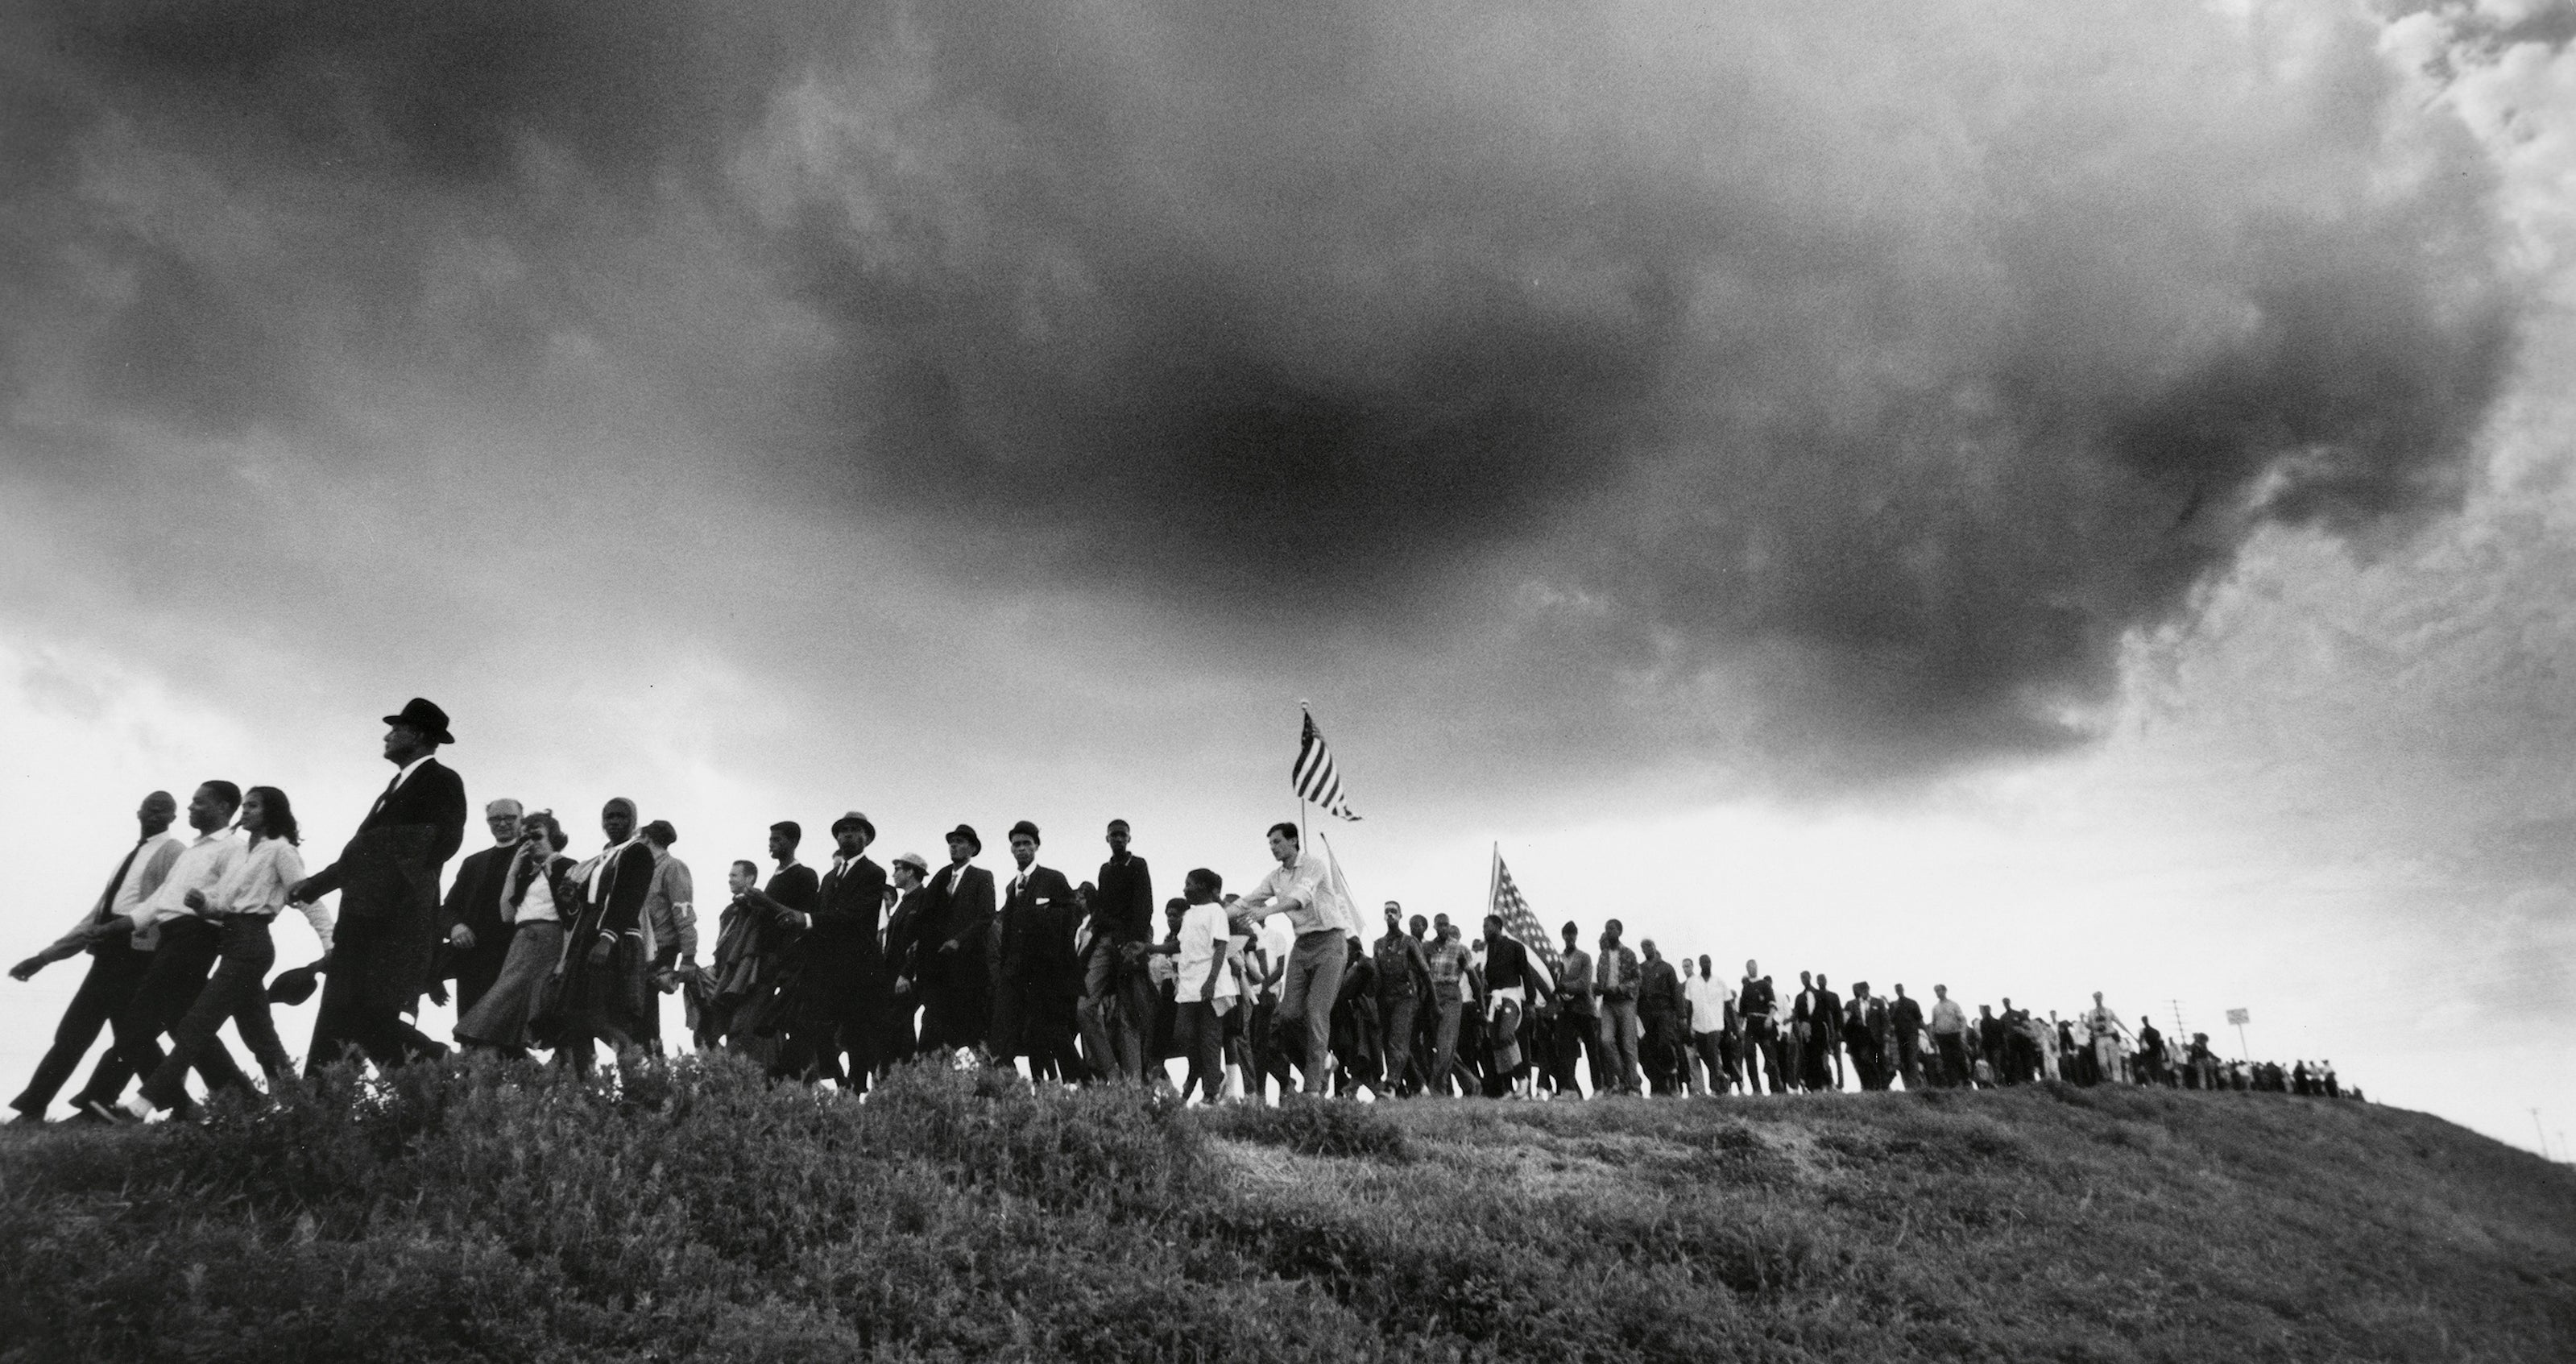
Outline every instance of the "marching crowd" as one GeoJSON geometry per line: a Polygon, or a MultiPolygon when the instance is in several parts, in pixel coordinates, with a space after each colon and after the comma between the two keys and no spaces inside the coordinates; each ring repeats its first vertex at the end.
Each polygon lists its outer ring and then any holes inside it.
{"type": "Polygon", "coordinates": [[[71,1107],[85,1121],[128,1121],[190,1109],[189,1072],[210,1092],[252,1084],[217,1032],[227,1020],[273,1085],[295,1073],[269,1009],[322,993],[305,1067],[356,1056],[387,1068],[450,1050],[417,1028],[420,1000],[455,1003],[454,1045],[590,1068],[600,1048],[660,1050],[662,997],[678,993],[695,1046],[739,1052],[777,1076],[865,1091],[871,1076],[916,1058],[1026,1069],[1032,1080],[1166,1085],[1179,1062],[1181,1097],[1442,1093],[1522,1098],[2013,1085],[2039,1080],[2346,1094],[2328,1063],[2250,1066],[2216,1058],[2202,1033],[2179,1045],[2142,1017],[2134,1031],[2101,1000],[2071,1020],[1982,1004],[1973,1019],[1937,984],[1929,1008],[1897,983],[1884,996],[1856,981],[1848,998],[1808,971],[1790,991],[1748,961],[1741,979],[1720,985],[1709,957],[1671,959],[1609,919],[1587,945],[1573,922],[1547,944],[1523,911],[1466,926],[1385,903],[1382,935],[1366,934],[1336,871],[1286,822],[1266,833],[1275,867],[1241,892],[1202,867],[1162,903],[1124,820],[1106,826],[1107,859],[1080,885],[1042,861],[1042,831],[1025,820],[1006,832],[1010,863],[997,877],[972,826],[951,829],[940,865],[909,851],[878,864],[874,823],[855,810],[831,822],[827,865],[801,862],[805,830],[786,820],[768,828],[769,868],[736,860],[708,942],[676,829],[619,798],[600,811],[601,851],[576,861],[570,831],[549,811],[502,798],[484,808],[492,845],[464,857],[441,894],[446,864],[461,849],[469,811],[461,778],[434,757],[453,738],[440,708],[417,698],[387,721],[384,757],[399,769],[334,861],[308,874],[290,798],[276,787],[203,782],[183,810],[193,838],[172,836],[179,802],[156,791],[136,811],[141,835],[73,929],[11,970],[17,980],[81,954],[90,966],[16,1110],[41,1122],[103,1030],[111,1040],[71,1107]],[[273,919],[291,908],[311,925],[323,958],[274,975],[273,919]]]}

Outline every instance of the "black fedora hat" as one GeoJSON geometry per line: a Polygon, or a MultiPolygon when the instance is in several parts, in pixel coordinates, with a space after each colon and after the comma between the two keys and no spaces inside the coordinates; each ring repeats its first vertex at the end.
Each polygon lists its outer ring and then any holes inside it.
{"type": "Polygon", "coordinates": [[[438,744],[451,744],[457,741],[448,730],[449,717],[440,707],[423,698],[415,697],[408,702],[399,714],[384,717],[384,724],[406,726],[417,730],[430,742],[438,744]]]}
{"type": "Polygon", "coordinates": [[[983,850],[979,835],[971,826],[962,823],[946,835],[946,839],[951,841],[962,839],[969,842],[978,854],[983,850]]]}

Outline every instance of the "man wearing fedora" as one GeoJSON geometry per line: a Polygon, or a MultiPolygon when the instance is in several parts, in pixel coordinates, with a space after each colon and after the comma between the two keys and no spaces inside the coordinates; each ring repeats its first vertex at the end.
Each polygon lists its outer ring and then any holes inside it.
{"type": "Polygon", "coordinates": [[[864,1092],[877,1060],[877,1029],[881,1026],[887,985],[879,933],[888,879],[884,868],[864,854],[877,835],[874,824],[862,812],[849,811],[830,826],[836,847],[831,868],[822,875],[815,905],[799,943],[798,1000],[790,1042],[809,1079],[828,1078],[844,1088],[864,1092]]]}
{"type": "Polygon", "coordinates": [[[462,779],[433,756],[439,746],[454,742],[444,710],[417,696],[385,721],[382,757],[398,768],[334,863],[291,888],[289,899],[301,906],[335,890],[342,894],[334,937],[324,964],[326,977],[307,1060],[308,1074],[337,1061],[353,1045],[381,1068],[401,1065],[415,1054],[441,1054],[446,1050],[403,1021],[432,981],[442,867],[460,848],[469,811],[462,779]]]}
{"type": "Polygon", "coordinates": [[[1028,1056],[1031,1077],[1080,1081],[1088,1072],[1074,1045],[1076,1002],[1083,986],[1073,938],[1078,917],[1074,889],[1061,872],[1035,863],[1041,837],[1035,823],[1023,819],[1011,828],[1010,841],[1016,868],[1002,907],[991,929],[986,954],[993,988],[989,1043],[994,1062],[1007,1067],[1016,1056],[1028,1056]]]}
{"type": "Polygon", "coordinates": [[[932,876],[928,888],[931,896],[919,934],[916,956],[923,1011],[920,1046],[924,1052],[981,1047],[987,1040],[990,990],[985,947],[996,910],[995,882],[991,871],[971,865],[983,847],[974,828],[961,823],[946,836],[951,861],[932,876]]]}

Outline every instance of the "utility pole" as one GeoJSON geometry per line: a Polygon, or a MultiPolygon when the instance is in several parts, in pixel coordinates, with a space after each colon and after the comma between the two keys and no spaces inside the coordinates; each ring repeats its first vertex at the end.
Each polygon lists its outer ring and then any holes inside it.
{"type": "Polygon", "coordinates": [[[2546,1131],[2542,1126],[2537,1107],[2528,1109],[2534,1120],[2536,1133],[2540,1138],[2540,1149],[2545,1159],[2550,1159],[2549,1148],[2546,1131]]]}

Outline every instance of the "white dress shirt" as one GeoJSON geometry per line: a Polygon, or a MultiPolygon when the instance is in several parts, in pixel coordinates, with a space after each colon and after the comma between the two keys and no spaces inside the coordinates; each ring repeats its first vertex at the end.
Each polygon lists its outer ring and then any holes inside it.
{"type": "Polygon", "coordinates": [[[242,854],[242,842],[232,836],[230,829],[223,829],[201,835],[182,850],[159,886],[129,912],[138,930],[172,919],[197,915],[184,902],[188,890],[211,891],[233,867],[242,854]]]}
{"type": "MultiPolygon", "coordinates": [[[[288,891],[305,877],[305,868],[297,848],[281,839],[264,837],[235,860],[229,871],[205,894],[207,918],[230,914],[275,918],[288,902],[288,891]]],[[[327,954],[333,941],[333,912],[316,901],[298,907],[327,954]]]]}
{"type": "Polygon", "coordinates": [[[1235,904],[1235,911],[1258,918],[1285,913],[1293,932],[1299,936],[1327,929],[1346,930],[1345,917],[1325,878],[1323,860],[1303,848],[1288,861],[1275,866],[1254,889],[1235,904]]]}

